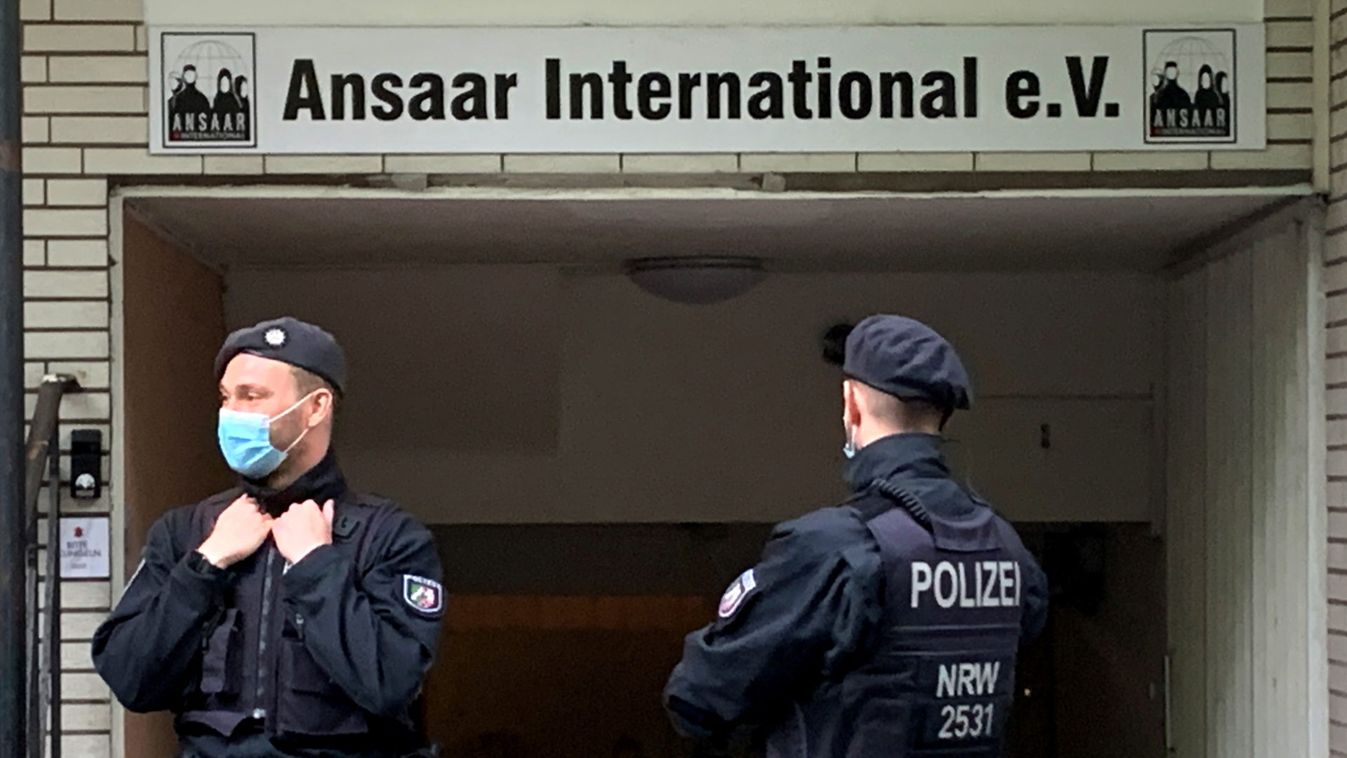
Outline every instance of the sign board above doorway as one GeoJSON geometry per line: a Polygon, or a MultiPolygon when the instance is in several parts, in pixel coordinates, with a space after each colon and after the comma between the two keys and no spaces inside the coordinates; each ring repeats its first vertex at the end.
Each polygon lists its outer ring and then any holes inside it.
{"type": "Polygon", "coordinates": [[[617,28],[339,28],[335,27],[153,28],[151,34],[150,150],[156,154],[860,152],[1262,149],[1265,145],[1264,29],[1259,23],[1189,28],[1126,26],[957,26],[617,28]]]}

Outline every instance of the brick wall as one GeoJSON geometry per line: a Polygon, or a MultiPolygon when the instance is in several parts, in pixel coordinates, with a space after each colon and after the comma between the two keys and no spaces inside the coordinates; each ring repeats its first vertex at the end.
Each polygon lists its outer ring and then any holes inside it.
{"type": "MultiPolygon", "coordinates": [[[[24,100],[25,364],[30,414],[42,374],[57,371],[75,374],[88,391],[69,399],[63,407],[63,451],[68,452],[68,430],[73,426],[100,428],[112,443],[112,360],[108,194],[110,182],[134,185],[137,176],[232,177],[275,175],[429,173],[478,174],[596,174],[814,172],[849,174],[869,172],[1060,172],[1290,170],[1309,173],[1312,162],[1312,13],[1310,0],[1268,0],[1269,147],[1266,151],[1215,152],[1009,154],[1005,153],[877,154],[550,155],[382,156],[153,156],[148,155],[146,32],[139,0],[22,0],[24,100]]],[[[113,712],[108,691],[93,671],[88,652],[88,638],[113,599],[110,582],[69,582],[63,586],[64,747],[67,755],[110,756],[113,712]]],[[[108,515],[120,504],[120,495],[105,480],[102,500],[61,502],[63,512],[108,515]]],[[[1335,734],[1347,752],[1347,683],[1335,689],[1335,734]]],[[[1334,624],[1347,644],[1347,581],[1338,580],[1334,624]]],[[[1347,266],[1331,269],[1344,289],[1329,310],[1347,328],[1347,266]]],[[[1347,540],[1347,488],[1337,494],[1333,533],[1347,540]]],[[[1328,364],[1345,381],[1339,406],[1347,407],[1347,347],[1328,364]]],[[[1334,80],[1335,103],[1347,108],[1347,83],[1334,80]]],[[[1335,666],[1335,682],[1347,682],[1347,652],[1335,666]]],[[[1335,175],[1335,192],[1347,197],[1347,172],[1335,175]]],[[[1347,443],[1347,419],[1334,425],[1339,442],[1347,443]]],[[[1335,39],[1346,37],[1340,12],[1334,16],[1335,39]]],[[[1336,110],[1334,133],[1347,132],[1347,123],[1336,110]]],[[[1347,230],[1347,216],[1338,210],[1338,233],[1347,230]]],[[[1335,69],[1347,70],[1347,52],[1335,69]]],[[[114,534],[113,554],[121,548],[114,534]]]]}
{"type": "Polygon", "coordinates": [[[1326,346],[1327,473],[1328,537],[1328,618],[1330,747],[1333,756],[1347,756],[1347,0],[1333,0],[1331,14],[1330,176],[1331,186],[1326,225],[1323,283],[1325,292],[1326,346]]]}

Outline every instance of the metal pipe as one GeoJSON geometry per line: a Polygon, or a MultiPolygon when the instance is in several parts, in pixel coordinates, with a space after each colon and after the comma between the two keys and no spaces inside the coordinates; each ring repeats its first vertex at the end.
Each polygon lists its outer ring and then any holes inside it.
{"type": "Polygon", "coordinates": [[[49,497],[46,575],[46,630],[44,635],[46,676],[45,700],[49,707],[45,729],[42,734],[49,743],[48,758],[61,758],[61,702],[60,609],[61,597],[60,566],[60,507],[61,487],[60,464],[60,428],[58,419],[52,426],[48,450],[49,470],[48,493],[49,497]]]}
{"type": "Polygon", "coordinates": [[[43,758],[46,713],[45,708],[44,669],[41,651],[43,635],[39,610],[40,560],[40,514],[38,503],[45,465],[48,460],[63,388],[61,382],[47,376],[39,390],[37,405],[29,424],[29,434],[26,446],[24,495],[27,524],[26,528],[27,562],[26,601],[29,612],[26,621],[28,684],[27,742],[29,758],[43,758]]]}
{"type": "MultiPolygon", "coordinates": [[[[26,593],[27,608],[32,611],[25,620],[27,645],[26,650],[37,652],[40,648],[40,620],[37,612],[39,592],[39,570],[38,523],[34,517],[27,532],[28,548],[27,552],[26,593]]],[[[40,657],[34,653],[27,657],[28,678],[27,683],[28,703],[26,727],[28,735],[41,735],[43,714],[39,697],[41,676],[40,657]]],[[[35,736],[28,740],[28,758],[42,758],[42,741],[35,736]]]]}
{"type": "MultiPolygon", "coordinates": [[[[26,560],[26,605],[29,610],[25,626],[28,655],[28,702],[27,725],[28,758],[43,758],[49,702],[59,702],[59,682],[55,683],[58,700],[49,698],[53,681],[51,663],[54,659],[59,665],[59,583],[47,582],[47,609],[57,608],[56,614],[47,612],[48,626],[44,630],[39,623],[39,530],[40,512],[38,506],[44,474],[48,477],[50,505],[48,512],[57,516],[48,520],[48,544],[59,550],[60,481],[59,412],[64,394],[82,389],[73,376],[59,374],[45,375],[39,390],[26,444],[24,491],[26,560]]],[[[48,577],[58,576],[59,570],[53,567],[60,554],[48,549],[46,571],[48,577]]]]}
{"type": "Polygon", "coordinates": [[[27,743],[26,710],[28,673],[26,573],[28,532],[24,498],[24,437],[23,292],[23,250],[22,213],[20,33],[19,1],[0,2],[0,684],[0,758],[25,758],[27,743]]]}

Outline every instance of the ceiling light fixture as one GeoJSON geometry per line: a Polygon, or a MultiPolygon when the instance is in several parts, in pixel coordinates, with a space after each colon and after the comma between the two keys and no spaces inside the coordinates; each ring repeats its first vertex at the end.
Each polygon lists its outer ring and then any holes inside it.
{"type": "Polygon", "coordinates": [[[707,256],[661,257],[634,259],[626,262],[626,275],[641,289],[660,298],[680,303],[701,305],[722,302],[744,294],[763,280],[766,275],[761,259],[749,257],[707,256]]]}

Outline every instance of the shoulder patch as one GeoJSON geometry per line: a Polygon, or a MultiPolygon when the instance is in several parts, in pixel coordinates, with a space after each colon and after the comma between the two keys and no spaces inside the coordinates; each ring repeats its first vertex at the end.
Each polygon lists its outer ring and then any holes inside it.
{"type": "Polygon", "coordinates": [[[718,614],[720,618],[725,619],[734,615],[748,596],[757,587],[753,568],[743,573],[732,582],[723,595],[719,604],[718,614]]]}
{"type": "Polygon", "coordinates": [[[439,583],[430,579],[413,575],[403,575],[403,599],[410,606],[419,612],[427,614],[439,613],[444,607],[443,587],[439,583]]]}

